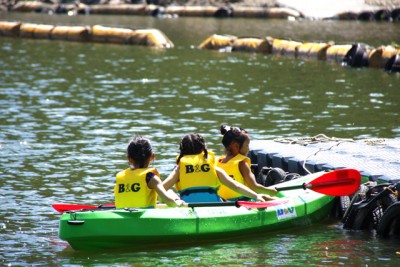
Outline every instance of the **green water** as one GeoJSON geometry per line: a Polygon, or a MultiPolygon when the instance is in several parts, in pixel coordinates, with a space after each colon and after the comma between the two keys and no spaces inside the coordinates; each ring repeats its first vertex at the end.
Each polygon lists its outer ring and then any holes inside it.
{"type": "Polygon", "coordinates": [[[51,203],[62,202],[97,204],[112,202],[115,173],[127,167],[124,148],[132,135],[141,134],[151,138],[157,156],[155,163],[163,178],[172,170],[180,139],[185,133],[198,132],[204,135],[211,150],[222,153],[218,128],[221,123],[241,126],[249,131],[253,139],[312,136],[320,133],[341,138],[400,138],[400,76],[375,69],[352,69],[331,63],[246,53],[222,53],[192,49],[214,33],[242,36],[268,36],[309,41],[335,41],[339,43],[361,42],[376,46],[393,42],[399,43],[400,29],[396,23],[371,23],[328,21],[305,21],[291,22],[279,20],[190,18],[163,20],[145,17],[123,16],[53,16],[15,13],[1,15],[1,20],[68,25],[100,25],[161,29],[175,44],[175,48],[161,51],[145,47],[24,39],[0,37],[0,265],[81,266],[95,265],[160,266],[233,265],[274,266],[397,266],[399,243],[379,239],[375,234],[341,230],[340,222],[331,220],[309,227],[253,237],[247,240],[159,250],[86,253],[72,251],[66,243],[57,238],[59,216],[51,207],[51,203]]]}

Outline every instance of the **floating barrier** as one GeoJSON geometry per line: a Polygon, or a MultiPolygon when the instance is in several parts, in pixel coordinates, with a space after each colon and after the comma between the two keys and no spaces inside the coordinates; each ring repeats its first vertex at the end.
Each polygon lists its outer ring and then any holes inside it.
{"type": "Polygon", "coordinates": [[[340,13],[335,17],[334,18],[342,20],[351,20],[372,21],[389,21],[387,22],[395,21],[399,21],[400,19],[400,8],[396,8],[392,10],[386,9],[372,10],[368,10],[362,11],[358,13],[354,12],[346,12],[340,13]]]}
{"type": "Polygon", "coordinates": [[[54,26],[52,25],[38,24],[26,23],[22,23],[20,29],[19,36],[23,38],[27,38],[46,39],[50,39],[51,31],[53,30],[54,26]]]}
{"type": "Polygon", "coordinates": [[[22,23],[20,22],[9,22],[5,21],[1,22],[0,20],[0,36],[5,36],[16,37],[19,35],[20,29],[22,23]]]}
{"type": "Polygon", "coordinates": [[[295,18],[299,18],[303,17],[303,14],[293,9],[287,8],[274,7],[276,8],[270,8],[266,9],[266,17],[272,19],[282,19],[295,18]]]}
{"type": "Polygon", "coordinates": [[[298,45],[297,56],[298,58],[311,59],[326,60],[327,50],[334,44],[332,43],[318,43],[309,42],[305,43],[302,43],[299,47],[298,45]]]}
{"type": "Polygon", "coordinates": [[[118,43],[125,44],[129,44],[130,42],[130,38],[133,34],[134,31],[130,29],[118,28],[107,27],[99,25],[94,25],[92,28],[92,33],[91,37],[92,41],[97,42],[118,43]]]}
{"type": "Polygon", "coordinates": [[[240,17],[244,18],[249,17],[256,18],[281,19],[287,19],[291,17],[296,18],[300,18],[304,16],[299,12],[293,9],[288,8],[274,7],[269,8],[261,7],[232,7],[231,9],[230,16],[233,17],[240,17]]]}
{"type": "Polygon", "coordinates": [[[301,44],[301,42],[294,41],[290,40],[278,39],[273,39],[272,49],[272,53],[277,55],[288,56],[292,56],[297,57],[297,54],[298,48],[301,44]]]}
{"type": "Polygon", "coordinates": [[[236,7],[232,9],[232,17],[244,17],[244,18],[248,17],[257,18],[257,17],[261,18],[265,18],[267,17],[267,13],[265,8],[259,7],[236,7]]]}
{"type": "Polygon", "coordinates": [[[93,14],[124,15],[149,15],[150,10],[146,9],[147,5],[131,5],[125,4],[127,5],[91,5],[89,8],[89,13],[93,14]]]}
{"type": "Polygon", "coordinates": [[[377,68],[385,68],[388,63],[389,60],[396,55],[399,51],[394,48],[395,47],[389,46],[380,46],[380,47],[373,49],[369,54],[369,62],[368,66],[370,67],[377,68]]]}
{"type": "Polygon", "coordinates": [[[343,62],[346,55],[350,50],[352,47],[352,45],[331,45],[326,51],[326,61],[331,62],[339,63],[339,64],[343,62]]]}
{"type": "Polygon", "coordinates": [[[400,72],[400,52],[397,52],[399,53],[390,58],[388,62],[386,63],[385,70],[389,72],[400,72]]]}
{"type": "MultiPolygon", "coordinates": [[[[79,5],[69,4],[63,4],[59,5],[46,3],[38,1],[20,1],[13,6],[8,10],[18,12],[38,12],[61,13],[73,12],[71,14],[102,14],[125,15],[158,15],[163,14],[183,16],[226,17],[244,17],[276,19],[304,18],[304,15],[295,9],[284,7],[243,6],[232,5],[228,6],[164,6],[149,4],[124,4],[118,5],[108,4],[104,5],[100,4],[87,5],[80,3],[79,5]]],[[[400,21],[400,7],[392,9],[366,10],[358,12],[344,12],[325,19],[353,20],[372,21],[400,21]]]]}
{"type": "Polygon", "coordinates": [[[372,48],[364,44],[361,44],[357,43],[352,45],[351,49],[348,51],[343,60],[343,63],[348,66],[353,67],[367,67],[368,65],[369,53],[372,48]]]}
{"type": "Polygon", "coordinates": [[[169,40],[165,34],[160,31],[156,29],[140,29],[134,31],[134,35],[131,38],[131,44],[138,45],[144,45],[162,48],[170,48],[174,47],[174,44],[169,40]]]}
{"type": "Polygon", "coordinates": [[[214,34],[202,42],[199,46],[200,50],[201,49],[218,50],[227,48],[228,47],[232,46],[234,40],[238,39],[238,37],[229,35],[224,35],[214,34]]]}
{"type": "Polygon", "coordinates": [[[333,42],[302,42],[291,40],[281,39],[269,37],[262,38],[254,37],[239,37],[228,35],[224,35],[214,34],[202,42],[197,48],[203,49],[216,50],[227,52],[230,51],[248,52],[263,53],[305,59],[311,59],[327,61],[358,68],[363,67],[383,68],[389,72],[400,72],[400,50],[390,46],[374,48],[364,44],[354,43],[356,44],[336,44],[333,42]]]}
{"type": "Polygon", "coordinates": [[[22,1],[24,2],[19,2],[11,8],[11,11],[22,12],[41,12],[66,13],[71,10],[75,9],[77,14],[101,14],[124,15],[157,15],[162,14],[182,16],[221,17],[257,17],[279,19],[286,19],[290,17],[298,18],[303,16],[301,13],[293,9],[280,7],[229,7],[207,6],[166,6],[166,7],[150,4],[132,4],[110,5],[103,5],[99,4],[89,5],[79,4],[78,6],[70,4],[62,5],[53,5],[44,3],[37,1],[22,1]]]}
{"type": "Polygon", "coordinates": [[[262,53],[266,53],[270,54],[271,53],[273,48],[272,43],[272,41],[270,37],[268,37],[264,39],[258,38],[238,38],[234,40],[233,39],[232,47],[232,51],[242,51],[251,52],[262,53]]]}
{"type": "Polygon", "coordinates": [[[93,27],[85,26],[58,26],[43,24],[39,24],[15,22],[0,21],[0,35],[5,36],[40,39],[48,39],[74,41],[90,41],[95,42],[150,46],[160,48],[172,48],[174,45],[164,33],[156,29],[138,29],[136,30],[125,28],[108,27],[100,25],[94,25],[93,27]]]}
{"type": "Polygon", "coordinates": [[[75,41],[82,42],[89,41],[90,35],[90,31],[91,33],[90,27],[86,26],[55,26],[51,32],[51,37],[49,38],[56,40],[62,40],[75,41]]]}
{"type": "Polygon", "coordinates": [[[170,15],[184,16],[201,17],[210,17],[215,16],[219,8],[214,6],[169,6],[165,8],[164,13],[170,15]]]}
{"type": "Polygon", "coordinates": [[[13,7],[12,5],[11,11],[22,12],[41,12],[49,10],[50,10],[54,7],[52,5],[38,1],[18,1],[13,7]]]}

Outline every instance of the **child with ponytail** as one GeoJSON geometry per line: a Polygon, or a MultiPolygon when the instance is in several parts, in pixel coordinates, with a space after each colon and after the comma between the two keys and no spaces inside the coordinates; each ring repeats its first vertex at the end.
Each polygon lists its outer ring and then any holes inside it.
{"type": "MultiPolygon", "coordinates": [[[[225,155],[218,158],[216,165],[221,168],[234,180],[248,187],[258,193],[270,195],[276,195],[276,191],[273,187],[269,188],[257,183],[254,174],[250,171],[251,163],[247,155],[249,151],[250,135],[246,130],[238,127],[232,127],[225,125],[221,125],[220,130],[221,134],[223,135],[222,140],[225,150],[225,155]]],[[[218,189],[218,194],[224,199],[233,201],[236,200],[248,200],[248,197],[223,185],[218,189]]],[[[269,199],[274,199],[274,197],[269,197],[269,199]]]]}

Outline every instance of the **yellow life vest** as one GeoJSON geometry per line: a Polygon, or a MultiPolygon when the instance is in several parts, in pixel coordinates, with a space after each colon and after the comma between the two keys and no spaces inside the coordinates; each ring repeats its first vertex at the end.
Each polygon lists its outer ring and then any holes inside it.
{"type": "Polygon", "coordinates": [[[146,177],[147,173],[152,172],[159,176],[158,171],[154,168],[147,168],[133,169],[129,168],[119,172],[116,176],[116,183],[114,189],[115,200],[115,204],[116,208],[154,208],[156,205],[158,193],[154,190],[149,188],[146,181],[146,177]]]}
{"type": "MultiPolygon", "coordinates": [[[[224,170],[231,177],[236,181],[247,186],[248,186],[244,179],[244,178],[241,173],[239,167],[239,163],[243,161],[244,161],[250,166],[251,166],[251,162],[249,158],[241,154],[239,154],[225,163],[220,162],[226,156],[223,156],[219,157],[216,163],[216,165],[224,170]]],[[[221,186],[218,191],[218,195],[225,199],[229,200],[236,199],[242,197],[243,197],[243,195],[239,193],[232,190],[224,185],[221,185],[221,186]]]]}
{"type": "Polygon", "coordinates": [[[188,189],[205,188],[211,188],[217,190],[220,185],[220,182],[215,169],[215,157],[213,152],[208,152],[208,156],[207,159],[204,159],[204,153],[193,155],[187,155],[181,158],[179,163],[180,171],[180,177],[179,181],[176,185],[177,190],[181,192],[188,189]]]}

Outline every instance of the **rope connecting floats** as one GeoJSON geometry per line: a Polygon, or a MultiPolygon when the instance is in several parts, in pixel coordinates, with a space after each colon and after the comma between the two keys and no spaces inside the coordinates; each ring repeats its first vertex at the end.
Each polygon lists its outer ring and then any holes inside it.
{"type": "MultiPolygon", "coordinates": [[[[323,143],[334,142],[338,143],[351,142],[355,142],[355,140],[350,138],[343,138],[329,137],[324,134],[319,134],[311,137],[289,138],[277,138],[273,141],[277,142],[289,144],[297,144],[301,145],[306,146],[310,144],[323,143]]],[[[362,140],[366,145],[375,146],[386,146],[385,139],[381,138],[378,139],[366,139],[362,140]]]]}
{"type": "MultiPolygon", "coordinates": [[[[330,151],[335,147],[337,147],[342,144],[350,142],[352,143],[357,142],[353,139],[349,138],[343,138],[329,137],[324,134],[320,134],[311,137],[289,138],[278,138],[273,141],[288,144],[295,144],[305,146],[312,144],[325,143],[333,143],[329,147],[323,146],[325,147],[317,147],[316,151],[309,154],[304,158],[302,166],[304,170],[308,173],[312,173],[313,172],[307,169],[306,164],[310,158],[322,152],[330,151]]],[[[380,146],[382,147],[387,146],[384,139],[363,139],[361,140],[365,145],[370,146],[380,146]]]]}
{"type": "Polygon", "coordinates": [[[290,138],[280,138],[274,139],[274,141],[282,143],[293,144],[299,144],[305,146],[309,144],[335,142],[341,143],[342,142],[354,142],[354,139],[344,138],[329,137],[324,134],[318,134],[318,135],[310,137],[290,138]]]}

